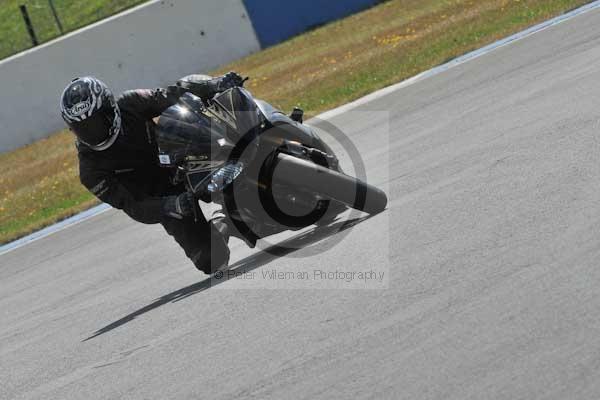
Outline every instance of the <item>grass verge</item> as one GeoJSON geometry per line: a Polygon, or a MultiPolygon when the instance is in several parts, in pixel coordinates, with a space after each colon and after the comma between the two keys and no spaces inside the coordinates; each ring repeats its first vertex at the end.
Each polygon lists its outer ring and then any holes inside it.
{"type": "MultiPolygon", "coordinates": [[[[52,13],[49,0],[0,0],[0,17],[0,59],[4,58],[32,47],[32,43],[19,8],[22,4],[26,5],[38,42],[43,43],[58,37],[61,33],[52,13]]],[[[72,31],[117,13],[148,0],[52,0],[64,33],[72,31]]]]}
{"type": "MultiPolygon", "coordinates": [[[[371,9],[304,34],[278,45],[225,66],[214,74],[234,69],[253,78],[246,86],[258,97],[262,98],[287,111],[297,104],[310,115],[332,108],[404,79],[532,25],[589,2],[584,0],[391,0],[371,9]]],[[[97,201],[79,184],[76,156],[72,138],[68,132],[61,132],[49,138],[0,156],[0,168],[3,172],[0,182],[0,242],[5,243],[94,205],[97,201]]]]}

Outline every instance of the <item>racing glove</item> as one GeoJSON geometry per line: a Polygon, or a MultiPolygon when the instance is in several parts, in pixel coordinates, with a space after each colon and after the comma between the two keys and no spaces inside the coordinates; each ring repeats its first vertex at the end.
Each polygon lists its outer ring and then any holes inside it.
{"type": "Polygon", "coordinates": [[[218,91],[222,91],[231,88],[235,87],[242,86],[246,79],[245,80],[242,76],[235,72],[231,71],[226,74],[220,78],[219,77],[218,84],[218,91]]]}
{"type": "Polygon", "coordinates": [[[187,92],[189,92],[205,100],[210,98],[219,93],[234,87],[242,86],[246,79],[234,72],[230,72],[225,75],[207,80],[194,80],[193,75],[180,79],[175,86],[168,86],[166,92],[167,98],[171,100],[173,103],[182,95],[187,92]]]}

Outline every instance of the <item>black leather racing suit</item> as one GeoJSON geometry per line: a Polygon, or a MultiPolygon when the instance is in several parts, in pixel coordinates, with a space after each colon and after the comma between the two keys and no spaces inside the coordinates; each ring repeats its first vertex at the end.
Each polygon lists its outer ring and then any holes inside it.
{"type": "Polygon", "coordinates": [[[169,169],[159,167],[153,120],[176,101],[178,95],[164,89],[139,89],[125,92],[116,100],[121,111],[122,128],[116,141],[111,147],[102,151],[95,151],[80,143],[77,144],[80,170],[80,179],[83,185],[102,201],[122,210],[136,221],[147,224],[161,223],[169,234],[176,240],[197,268],[206,273],[211,273],[211,258],[213,265],[218,265],[230,255],[226,242],[208,222],[202,218],[198,223],[192,218],[176,219],[163,214],[163,204],[165,196],[180,194],[186,190],[182,185],[174,186],[171,182],[169,169]]]}

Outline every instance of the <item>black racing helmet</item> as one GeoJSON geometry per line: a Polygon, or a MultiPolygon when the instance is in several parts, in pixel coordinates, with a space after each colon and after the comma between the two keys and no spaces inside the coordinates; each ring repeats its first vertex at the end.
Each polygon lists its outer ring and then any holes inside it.
{"type": "Polygon", "coordinates": [[[119,108],[112,93],[103,82],[93,77],[75,78],[64,90],[61,99],[61,113],[64,120],[77,137],[79,141],[94,150],[99,151],[109,148],[115,141],[121,129],[121,117],[119,108]]]}

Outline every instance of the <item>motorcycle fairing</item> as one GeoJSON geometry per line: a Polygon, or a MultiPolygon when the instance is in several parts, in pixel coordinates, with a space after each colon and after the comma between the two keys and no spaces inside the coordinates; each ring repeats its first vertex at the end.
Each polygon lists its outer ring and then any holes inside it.
{"type": "Polygon", "coordinates": [[[186,162],[191,162],[203,164],[204,168],[215,167],[223,164],[227,159],[233,144],[228,138],[228,128],[220,119],[211,118],[211,114],[206,112],[206,108],[200,98],[190,93],[186,93],[179,98],[178,103],[166,109],[160,117],[155,130],[161,165],[176,166],[186,162]]]}
{"type": "Polygon", "coordinates": [[[243,88],[239,87],[234,87],[215,96],[212,100],[212,104],[207,111],[216,118],[226,124],[231,129],[230,134],[230,138],[238,140],[250,133],[257,133],[262,121],[260,112],[251,94],[243,88]]]}
{"type": "Polygon", "coordinates": [[[270,136],[278,138],[283,138],[300,143],[307,146],[312,147],[329,154],[333,154],[331,148],[308,126],[293,120],[287,115],[270,104],[260,99],[255,99],[257,106],[271,127],[277,129],[277,132],[267,133],[264,140],[270,140],[270,136]]]}

